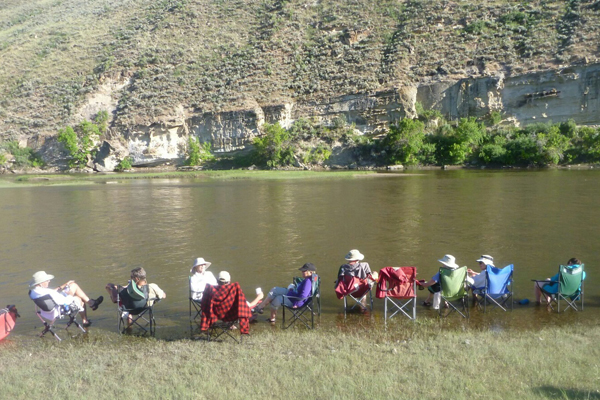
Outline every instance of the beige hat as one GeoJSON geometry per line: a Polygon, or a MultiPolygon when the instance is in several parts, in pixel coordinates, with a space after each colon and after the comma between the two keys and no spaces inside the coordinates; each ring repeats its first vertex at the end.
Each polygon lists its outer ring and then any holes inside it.
{"type": "Polygon", "coordinates": [[[459,267],[455,261],[455,257],[451,255],[447,254],[442,259],[438,260],[440,262],[449,268],[454,269],[460,268],[459,267]]]}
{"type": "Polygon", "coordinates": [[[33,287],[42,283],[48,281],[52,280],[55,276],[48,274],[44,271],[39,271],[34,274],[33,275],[33,279],[30,284],[30,287],[33,287]]]}
{"type": "Polygon", "coordinates": [[[218,281],[224,283],[228,283],[231,281],[230,274],[226,271],[220,271],[218,275],[218,281]]]}
{"type": "Polygon", "coordinates": [[[211,264],[211,262],[205,261],[204,258],[196,258],[192,267],[193,268],[200,265],[205,265],[206,270],[211,264]]]}
{"type": "Polygon", "coordinates": [[[345,260],[350,261],[361,261],[364,259],[364,255],[359,252],[358,250],[354,249],[353,249],[346,255],[345,260]]]}

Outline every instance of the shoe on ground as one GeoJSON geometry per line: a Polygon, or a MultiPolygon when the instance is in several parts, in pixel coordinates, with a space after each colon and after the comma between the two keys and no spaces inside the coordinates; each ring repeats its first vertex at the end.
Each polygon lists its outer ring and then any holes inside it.
{"type": "Polygon", "coordinates": [[[90,302],[89,300],[88,304],[93,311],[97,310],[98,306],[103,302],[103,296],[100,296],[96,299],[90,299],[90,302]]]}
{"type": "Polygon", "coordinates": [[[257,307],[252,310],[253,315],[254,314],[263,314],[263,309],[261,309],[257,307]]]}
{"type": "Polygon", "coordinates": [[[92,322],[91,320],[86,321],[88,322],[82,323],[82,325],[85,329],[86,328],[90,326],[91,326],[92,322]]]}

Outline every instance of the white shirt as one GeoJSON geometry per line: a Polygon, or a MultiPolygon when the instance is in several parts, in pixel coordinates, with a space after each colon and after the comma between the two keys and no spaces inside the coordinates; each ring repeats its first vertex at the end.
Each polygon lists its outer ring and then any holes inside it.
{"type": "MultiPolygon", "coordinates": [[[[53,289],[36,286],[30,293],[30,298],[34,300],[47,295],[50,295],[54,302],[58,305],[69,305],[73,304],[74,300],[73,296],[63,294],[63,293],[53,289]]],[[[60,307],[55,307],[54,309],[48,312],[40,310],[40,315],[44,318],[48,320],[53,320],[60,316],[60,307]]]]}
{"type": "Polygon", "coordinates": [[[205,270],[203,274],[195,273],[191,276],[190,281],[190,287],[192,294],[192,298],[195,300],[201,300],[203,292],[207,284],[212,285],[217,285],[217,281],[212,272],[206,271],[205,270]]]}

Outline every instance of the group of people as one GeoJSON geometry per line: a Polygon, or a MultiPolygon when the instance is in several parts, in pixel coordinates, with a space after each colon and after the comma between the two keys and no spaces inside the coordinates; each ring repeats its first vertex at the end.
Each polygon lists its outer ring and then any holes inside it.
{"type": "MultiPolygon", "coordinates": [[[[299,270],[303,276],[286,287],[273,287],[265,297],[259,287],[254,300],[245,302],[254,316],[250,319],[255,319],[257,314],[262,314],[266,307],[270,306],[270,314],[266,321],[275,323],[277,311],[282,305],[292,308],[302,307],[311,297],[317,270],[313,263],[305,263],[299,270]]],[[[75,281],[71,280],[53,289],[49,288],[50,281],[55,277],[43,271],[39,271],[34,274],[30,287],[30,298],[34,300],[47,295],[59,306],[75,305],[78,309],[85,327],[92,325],[87,315],[87,309],[96,310],[103,301],[103,295],[91,300],[75,281]]],[[[130,279],[125,286],[108,283],[105,288],[114,304],[118,302],[128,309],[142,308],[154,301],[166,298],[165,292],[153,283],[148,283],[145,270],[139,266],[131,271],[130,279]]],[[[345,257],[345,262],[339,269],[336,284],[336,292],[340,298],[349,293],[355,293],[361,290],[369,290],[371,285],[378,280],[377,272],[372,272],[368,263],[364,261],[365,256],[354,248],[345,257]]],[[[201,302],[204,294],[208,286],[223,286],[231,283],[231,275],[226,271],[221,271],[216,278],[208,269],[211,263],[201,258],[196,258],[190,271],[190,288],[192,299],[201,302]]],[[[485,285],[486,277],[485,271],[488,266],[495,267],[493,256],[483,255],[476,260],[481,271],[467,270],[466,283],[473,292],[475,300],[479,289],[485,285]]],[[[441,296],[440,275],[438,271],[429,281],[420,280],[418,284],[429,291],[428,298],[421,304],[439,310],[441,296]]],[[[550,301],[549,295],[558,291],[558,274],[542,282],[535,282],[534,291],[536,304],[540,304],[544,293],[546,302],[550,301]]],[[[438,260],[445,268],[454,269],[459,268],[454,256],[448,254],[438,260]]],[[[576,268],[583,264],[576,258],[570,258],[566,268],[576,268]]]]}
{"type": "MultiPolygon", "coordinates": [[[[44,296],[49,296],[57,306],[46,316],[50,319],[54,319],[60,316],[61,307],[77,307],[84,327],[89,327],[92,323],[87,314],[88,307],[95,311],[103,301],[104,297],[100,296],[95,299],[89,298],[76,282],[71,280],[53,289],[49,288],[50,282],[55,277],[43,271],[38,271],[33,276],[30,286],[29,296],[34,301],[44,296]]],[[[131,310],[140,309],[150,305],[155,301],[166,298],[166,293],[156,284],[147,282],[146,271],[141,267],[132,269],[129,282],[124,286],[108,283],[105,287],[113,303],[119,302],[125,308],[131,310]]]]}

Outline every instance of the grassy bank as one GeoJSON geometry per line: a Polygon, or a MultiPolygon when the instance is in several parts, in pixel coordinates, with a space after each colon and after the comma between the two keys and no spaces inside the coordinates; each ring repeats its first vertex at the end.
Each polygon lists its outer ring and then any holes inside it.
{"type": "Polygon", "coordinates": [[[4,398],[39,398],[43,397],[80,398],[140,398],[257,399],[261,398],[372,399],[468,399],[486,398],[493,399],[600,399],[600,373],[600,328],[580,325],[569,327],[552,327],[536,331],[502,332],[461,330],[455,322],[442,327],[438,321],[400,322],[390,329],[376,328],[346,330],[342,327],[317,330],[266,331],[251,336],[242,344],[183,340],[170,342],[128,337],[95,339],[92,335],[57,343],[52,340],[36,340],[25,343],[11,342],[2,344],[0,363],[0,392],[4,398]]]}

